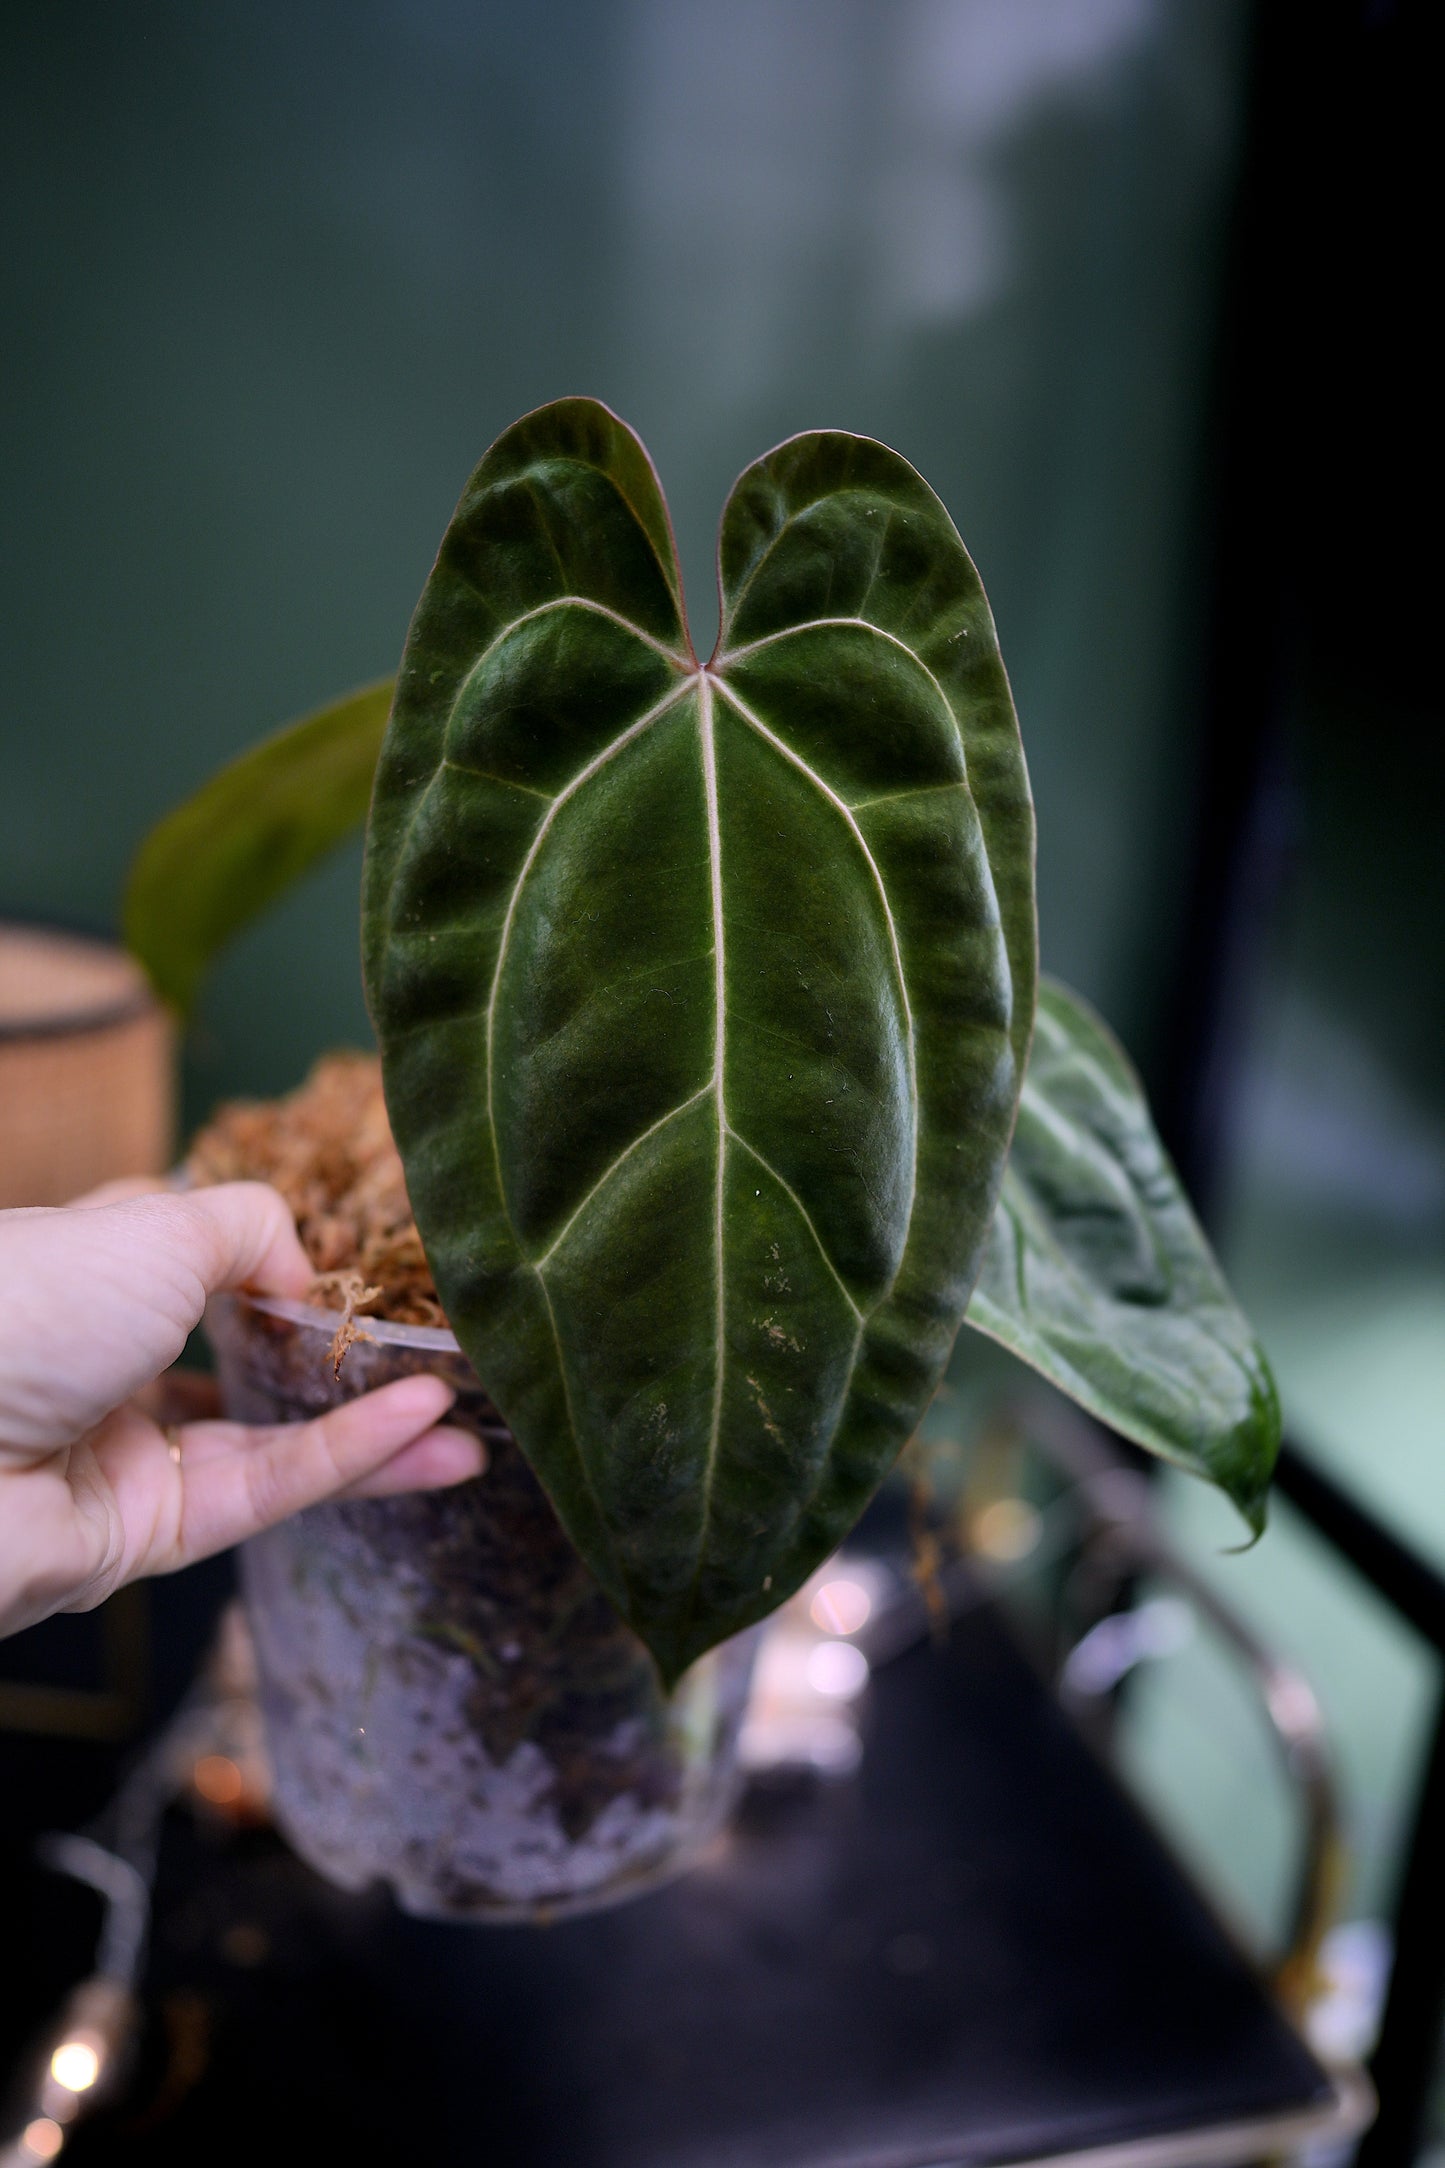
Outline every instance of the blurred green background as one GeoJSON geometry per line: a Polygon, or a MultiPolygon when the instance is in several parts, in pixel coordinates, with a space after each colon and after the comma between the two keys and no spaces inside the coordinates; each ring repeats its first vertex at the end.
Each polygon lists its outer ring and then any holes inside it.
{"type": "MultiPolygon", "coordinates": [[[[0,802],[0,913],[112,929],[127,858],[152,819],[262,730],[393,665],[442,529],[472,463],[518,413],[569,390],[601,395],[645,436],[672,500],[698,635],[711,636],[711,533],[734,473],[782,435],[823,424],[877,433],[914,460],[948,503],[987,583],[1016,689],[1038,801],[1044,961],[1095,999],[1155,1076],[1179,985],[1204,719],[1214,383],[1228,238],[1246,119],[1252,13],[1238,0],[542,0],[354,0],[225,9],[135,1],[6,12],[0,91],[0,212],[6,237],[3,543],[6,662],[0,802]]],[[[1238,1016],[1217,1224],[1227,1259],[1277,1361],[1291,1424],[1362,1494],[1445,1561],[1445,740],[1409,682],[1374,664],[1381,628],[1339,601],[1337,631],[1283,695],[1282,770],[1268,802],[1286,875],[1261,898],[1238,1016]]],[[[1208,1571],[1316,1678],[1347,1763],[1354,1912],[1385,1911],[1433,1668],[1283,1509],[1257,1552],[1222,1559],[1231,1532],[1204,1497],[1180,1484],[1170,1510],[1208,1571]]],[[[216,975],[186,1057],[190,1119],[223,1095],[286,1088],[321,1048],[365,1036],[356,948],[357,854],[345,852],[235,950],[216,975]]],[[[1179,1834],[1245,1919],[1269,1916],[1288,1835],[1267,1799],[1264,1753],[1188,1649],[1134,1697],[1130,1753],[1179,1834]]],[[[1344,414],[1319,458],[1349,458],[1344,414]]]]}
{"type": "MultiPolygon", "coordinates": [[[[736,471],[791,431],[833,424],[883,436],[918,464],[951,508],[989,587],[1018,696],[1040,803],[1045,951],[1138,1039],[1150,1031],[1171,931],[1190,762],[1175,717],[1189,653],[1199,441],[1224,207],[1240,118],[1242,15],[1237,5],[1105,0],[858,5],[846,0],[606,0],[516,8],[435,1],[214,10],[141,4],[10,13],[3,97],[8,339],[4,519],[8,670],[0,909],[111,926],[128,853],[153,817],[261,730],[393,665],[442,529],[470,468],[497,432],[529,407],[571,390],[602,396],[644,435],[672,500],[698,634],[714,624],[712,533],[736,471]]],[[[193,1052],[192,1114],[220,1093],[286,1086],[321,1045],[362,1034],[354,921],[355,862],[343,862],[245,946],[217,978],[193,1052]]]]}

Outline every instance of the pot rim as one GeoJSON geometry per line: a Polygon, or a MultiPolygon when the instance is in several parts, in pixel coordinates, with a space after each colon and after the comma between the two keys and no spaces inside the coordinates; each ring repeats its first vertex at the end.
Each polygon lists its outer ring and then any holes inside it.
{"type": "MultiPolygon", "coordinates": [[[[343,1313],[338,1310],[244,1290],[230,1290],[225,1297],[247,1307],[280,1318],[300,1328],[324,1335],[328,1341],[335,1337],[343,1313]]],[[[395,1322],[363,1315],[356,1321],[372,1339],[382,1344],[413,1348],[433,1353],[461,1354],[459,1343],[450,1329],[395,1322]]]]}

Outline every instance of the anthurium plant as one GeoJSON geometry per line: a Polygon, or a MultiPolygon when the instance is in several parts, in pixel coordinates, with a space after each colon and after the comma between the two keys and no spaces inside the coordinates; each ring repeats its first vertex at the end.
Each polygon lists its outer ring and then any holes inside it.
{"type": "Polygon", "coordinates": [[[692,647],[668,509],[643,445],[605,406],[575,397],[539,409],[498,438],[469,481],[416,609],[395,684],[368,687],[249,751],[161,824],[141,850],[128,894],[127,935],[162,993],[184,1010],[217,947],[349,828],[367,818],[361,944],[390,1117],[420,1232],[449,1321],[598,1582],[673,1679],[706,1648],[773,1610],[846,1535],[923,1415],[962,1325],[999,1340],[1127,1437],[1222,1486],[1257,1529],[1280,1428],[1271,1376],[1158,1142],[1137,1077],[1102,1024],[1064,988],[1037,979],[1033,812],[1016,716],[986,596],[948,512],[910,464],[878,442],[834,430],[795,436],[745,471],[725,504],[718,553],[722,632],[706,662],[692,647]]]}

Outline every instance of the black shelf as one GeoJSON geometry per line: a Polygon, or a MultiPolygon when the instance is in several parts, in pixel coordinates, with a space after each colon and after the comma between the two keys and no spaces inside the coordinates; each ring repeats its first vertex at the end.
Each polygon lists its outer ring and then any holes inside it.
{"type": "Polygon", "coordinates": [[[84,2163],[192,2163],[225,2140],[228,2159],[377,2161],[486,2158],[490,2168],[872,2168],[1049,2157],[1330,2109],[1331,2085],[1129,1799],[1089,1751],[993,1612],[960,1619],[944,1651],[922,1644],[876,1674],[862,1774],[839,1788],[756,1794],[711,1857],[671,1887],[612,1911],[539,1929],[458,1927],[406,1919],[378,1895],[347,1899],[320,1883],[268,1832],[216,1844],[178,1815],[167,1833],[147,2001],[152,2033],[126,2109],[80,2132],[71,2157],[84,2163]],[[176,2039],[202,2042],[178,2093],[176,2039]]]}

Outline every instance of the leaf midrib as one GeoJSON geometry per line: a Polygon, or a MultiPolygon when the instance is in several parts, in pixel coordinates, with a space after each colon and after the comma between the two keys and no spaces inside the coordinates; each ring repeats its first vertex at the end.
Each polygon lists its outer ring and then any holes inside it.
{"type": "MultiPolygon", "coordinates": [[[[690,661],[610,606],[571,594],[554,597],[508,621],[471,665],[453,695],[451,714],[488,658],[519,628],[559,609],[578,608],[605,618],[666,659],[679,674],[677,684],[587,761],[547,803],[508,896],[485,1013],[486,1107],[501,1207],[519,1255],[537,1279],[549,1318],[578,1460],[589,1483],[545,1269],[567,1236],[623,1163],[663,1127],[711,1093],[716,1107],[717,1137],[714,1218],[715,1335],[713,1404],[702,1490],[697,1560],[705,1556],[721,1435],[726,1369],[725,1196],[726,1152],[729,1138],[756,1159],[792,1201],[855,1320],[858,1335],[891,1292],[892,1280],[865,1310],[860,1308],[802,1200],[752,1142],[731,1128],[726,1111],[726,999],[720,816],[717,789],[714,700],[719,694],[742,723],[799,773],[845,822],[863,859],[883,914],[897,994],[902,1006],[910,1114],[910,1160],[906,1226],[912,1226],[917,1190],[919,1119],[915,1023],[893,910],[877,861],[855,818],[854,807],[754,712],[721,673],[727,665],[785,637],[848,625],[899,649],[929,678],[962,760],[964,752],[959,721],[940,683],[912,646],[867,618],[830,616],[809,619],[739,648],[720,652],[706,666],[690,661]],[[563,806],[619,754],[697,689],[709,842],[709,882],[713,924],[715,1026],[713,1070],[709,1081],[638,1134],[589,1187],[540,1258],[528,1258],[507,1198],[495,1111],[495,1029],[499,992],[521,895],[547,836],[563,806]]],[[[406,858],[416,813],[395,859],[398,870],[406,858]]],[[[442,751],[437,766],[475,772],[442,751]]],[[[963,773],[940,788],[967,787],[966,764],[963,773]]],[[[547,795],[520,783],[535,797],[547,795]]]]}
{"type": "Polygon", "coordinates": [[[915,1025],[896,923],[881,871],[848,803],[815,772],[814,768],[758,717],[726,682],[707,671],[739,718],[803,775],[843,818],[861,853],[873,881],[886,924],[895,979],[903,1009],[911,1123],[907,1221],[911,1225],[916,1195],[919,1125],[919,1108],[916,1063],[915,1025]]]}
{"type": "MultiPolygon", "coordinates": [[[[513,1239],[525,1258],[525,1248],[507,1202],[495,1118],[495,1023],[498,995],[519,900],[545,839],[562,807],[618,754],[696,688],[700,696],[709,823],[709,858],[714,924],[716,1030],[713,1087],[718,1099],[720,1132],[728,1132],[721,1086],[725,1051],[725,995],[722,946],[720,840],[711,706],[714,689],[722,694],[742,722],[795,768],[845,821],[863,857],[874,885],[888,934],[895,981],[904,1012],[912,1134],[909,1221],[916,1193],[918,1117],[914,1019],[892,908],[875,858],[857,823],[853,806],[827,784],[811,765],[763,722],[719,673],[720,664],[687,666],[680,657],[623,615],[586,597],[557,596],[513,619],[500,629],[465,675],[451,704],[453,714],[465,687],[485,659],[520,626],[558,608],[577,607],[602,615],[673,663],[680,681],[642,716],[630,724],[580,768],[556,794],[545,800],[547,809],[533,835],[509,895],[486,1010],[487,1112],[501,1201],[513,1239]]],[[[847,623],[902,649],[931,678],[955,735],[959,726],[944,693],[913,649],[867,619],[813,618],[728,655],[727,660],[788,634],[847,623]]],[[[675,1108],[630,1143],[568,1217],[567,1229],[619,1162],[679,1108],[675,1108]]],[[[398,868],[406,860],[415,814],[395,858],[398,868]]],[[[480,774],[442,753],[437,765],[480,774]]],[[[496,779],[499,784],[546,797],[533,787],[496,779]]],[[[562,1238],[559,1234],[548,1247],[549,1258],[562,1238]]],[[[831,1257],[826,1261],[843,1284],[831,1257]]]]}
{"type": "Polygon", "coordinates": [[[726,974],[720,826],[713,713],[713,681],[709,672],[699,671],[699,717],[709,849],[709,876],[713,931],[715,1019],[712,1086],[717,1120],[714,1245],[715,1303],[714,1388],[708,1447],[703,1473],[698,1560],[699,1570],[711,1518],[712,1496],[721,1430],[725,1375],[726,1297],[724,1228],[727,1119],[724,1092],[726,1049],[726,974]]]}

